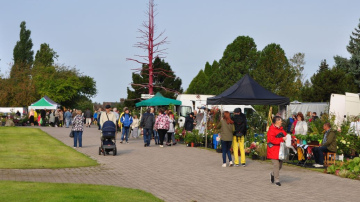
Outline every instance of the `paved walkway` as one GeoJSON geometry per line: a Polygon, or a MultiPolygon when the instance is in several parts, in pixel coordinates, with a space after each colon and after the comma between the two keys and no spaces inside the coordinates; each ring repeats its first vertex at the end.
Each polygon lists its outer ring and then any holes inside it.
{"type": "MultiPolygon", "coordinates": [[[[68,169],[29,169],[25,170],[15,169],[0,169],[0,180],[33,181],[63,183],[79,183],[112,185],[140,189],[149,192],[166,201],[233,201],[237,200],[254,201],[287,201],[291,200],[310,201],[359,201],[359,193],[360,181],[345,179],[332,175],[325,174],[291,166],[284,166],[280,173],[281,188],[270,183],[269,174],[272,168],[272,164],[267,162],[253,161],[247,159],[247,167],[233,167],[222,168],[221,155],[212,151],[196,148],[189,148],[182,145],[160,148],[154,145],[150,147],[143,147],[143,141],[139,139],[130,139],[130,144],[117,144],[118,156],[98,156],[98,148],[100,143],[98,130],[94,127],[85,129],[83,136],[83,148],[77,150],[97,160],[101,165],[95,167],[68,169]]],[[[72,147],[72,139],[68,137],[70,129],[62,128],[46,128],[41,129],[59,140],[72,147]]]]}

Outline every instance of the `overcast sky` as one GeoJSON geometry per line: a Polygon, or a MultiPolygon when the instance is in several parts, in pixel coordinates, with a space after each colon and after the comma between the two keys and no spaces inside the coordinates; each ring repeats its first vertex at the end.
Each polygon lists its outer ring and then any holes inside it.
{"type": "MultiPolygon", "coordinates": [[[[270,43],[280,44],[289,58],[299,52],[305,53],[306,64],[304,74],[308,78],[316,72],[320,63],[324,58],[332,67],[334,63],[333,56],[338,55],[349,58],[346,48],[351,33],[358,24],[360,16],[360,1],[356,0],[343,1],[327,0],[306,0],[302,1],[276,0],[272,1],[264,0],[260,1],[230,0],[156,0],[158,14],[154,20],[159,32],[163,30],[171,43],[162,47],[169,49],[165,61],[169,63],[176,75],[182,79],[185,90],[195,75],[204,67],[206,62],[220,59],[227,45],[233,41],[237,36],[244,35],[252,37],[260,50],[270,43]]],[[[26,21],[27,29],[31,30],[31,36],[34,45],[32,50],[36,53],[42,43],[48,43],[59,55],[57,63],[77,68],[86,75],[93,77],[97,83],[98,94],[92,100],[97,102],[114,101],[127,97],[126,89],[132,81],[131,77],[132,69],[141,67],[138,63],[125,60],[137,54],[143,54],[143,50],[133,47],[140,35],[137,31],[148,17],[144,13],[147,8],[148,0],[106,0],[102,1],[88,0],[13,0],[2,2],[0,9],[0,74],[7,74],[10,68],[9,64],[13,62],[13,48],[19,39],[20,25],[21,21],[26,21]]]]}

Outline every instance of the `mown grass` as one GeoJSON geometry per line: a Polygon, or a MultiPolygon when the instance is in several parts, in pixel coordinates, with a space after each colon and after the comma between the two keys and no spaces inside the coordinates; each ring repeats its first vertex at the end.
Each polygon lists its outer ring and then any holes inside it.
{"type": "Polygon", "coordinates": [[[117,187],[113,186],[78,184],[69,184],[61,183],[63,184],[51,183],[23,182],[5,181],[0,181],[0,201],[49,201],[53,202],[84,201],[120,201],[124,202],[143,201],[162,201],[151,194],[141,190],[117,187]]]}
{"type": "Polygon", "coordinates": [[[96,161],[66,145],[39,129],[15,127],[0,127],[0,168],[11,169],[30,169],[49,168],[53,169],[60,168],[68,168],[92,166],[99,165],[96,161]]]}

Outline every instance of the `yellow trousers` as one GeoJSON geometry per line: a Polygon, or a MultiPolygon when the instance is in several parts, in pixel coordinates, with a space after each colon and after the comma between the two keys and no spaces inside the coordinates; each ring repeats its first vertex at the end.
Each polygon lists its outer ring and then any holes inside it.
{"type": "Polygon", "coordinates": [[[233,136],[233,151],[235,160],[234,162],[235,164],[239,164],[238,150],[240,146],[241,161],[241,164],[245,164],[246,163],[245,152],[244,145],[245,137],[243,136],[239,137],[235,136],[233,136]]]}

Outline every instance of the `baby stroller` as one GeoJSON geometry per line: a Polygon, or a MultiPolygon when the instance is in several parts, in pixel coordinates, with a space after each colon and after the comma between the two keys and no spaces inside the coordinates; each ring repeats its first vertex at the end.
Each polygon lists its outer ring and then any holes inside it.
{"type": "Polygon", "coordinates": [[[104,156],[110,152],[111,151],[113,152],[113,156],[115,156],[117,153],[116,143],[115,139],[116,135],[116,128],[115,124],[111,121],[108,121],[104,122],[102,129],[101,145],[99,148],[99,154],[100,156],[102,152],[104,156]]]}

